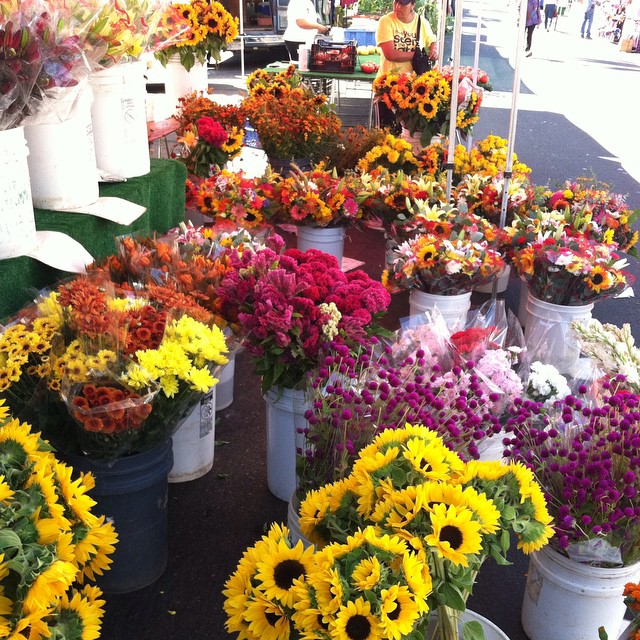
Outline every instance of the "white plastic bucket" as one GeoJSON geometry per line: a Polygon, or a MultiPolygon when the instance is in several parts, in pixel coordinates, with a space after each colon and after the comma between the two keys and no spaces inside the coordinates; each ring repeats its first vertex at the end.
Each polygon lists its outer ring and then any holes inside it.
{"type": "Polygon", "coordinates": [[[297,248],[303,252],[309,249],[316,249],[335,256],[341,266],[344,251],[345,227],[327,227],[299,226],[297,230],[297,248]]]}
{"type": "MultiPolygon", "coordinates": [[[[505,265],[504,269],[498,277],[497,275],[497,282],[496,293],[501,293],[505,292],[508,286],[511,270],[510,265],[505,265]]],[[[481,293],[486,293],[491,294],[493,290],[493,280],[487,284],[479,286],[474,288],[475,291],[481,293]]]]}
{"type": "Polygon", "coordinates": [[[265,394],[266,410],[267,446],[267,477],[268,487],[272,494],[284,501],[289,501],[296,488],[296,451],[304,446],[304,431],[307,427],[307,422],[304,416],[305,411],[311,406],[304,391],[279,387],[275,387],[265,394]]]}
{"type": "Polygon", "coordinates": [[[165,93],[167,102],[173,113],[179,110],[179,98],[189,94],[195,91],[203,91],[206,95],[208,88],[208,72],[207,65],[196,61],[192,68],[188,72],[182,65],[178,54],[174,54],[169,59],[166,66],[165,85],[165,93]]]}
{"type": "Polygon", "coordinates": [[[529,293],[527,303],[527,317],[525,331],[525,340],[528,351],[532,359],[555,366],[561,374],[573,374],[580,355],[580,341],[570,327],[572,321],[586,321],[590,319],[594,303],[578,306],[571,306],[559,305],[539,300],[529,293]]]}
{"type": "Polygon", "coordinates": [[[201,477],[211,470],[214,461],[215,443],[216,385],[200,400],[191,413],[173,436],[173,466],[168,476],[169,482],[174,483],[190,481],[201,477]]]}
{"type": "MultiPolygon", "coordinates": [[[[475,612],[468,609],[460,613],[460,621],[459,628],[460,632],[459,637],[462,638],[462,625],[467,622],[479,622],[482,626],[485,640],[509,640],[509,637],[498,627],[486,618],[475,612]]],[[[433,612],[430,618],[425,635],[425,639],[439,638],[439,635],[436,635],[436,627],[438,614],[437,610],[433,612]]]]}
{"type": "Polygon", "coordinates": [[[527,636],[532,640],[585,640],[598,638],[598,628],[603,625],[612,640],[617,638],[626,625],[623,621],[626,608],[622,594],[626,582],[637,582],[640,577],[640,563],[621,568],[599,568],[571,561],[548,546],[531,554],[522,609],[522,625],[527,636]]]}
{"type": "Polygon", "coordinates": [[[303,535],[300,528],[299,505],[299,501],[294,492],[289,502],[287,513],[287,526],[290,532],[289,536],[292,544],[296,545],[301,540],[303,544],[306,547],[312,546],[311,542],[303,535]]]}
{"type": "Polygon", "coordinates": [[[310,48],[304,45],[298,46],[298,67],[300,71],[309,71],[309,66],[310,48]]]}
{"type": "Polygon", "coordinates": [[[146,175],[150,170],[150,161],[146,119],[146,90],[144,74],[146,66],[142,60],[128,63],[119,64],[92,74],[91,81],[94,97],[91,112],[97,165],[100,170],[119,177],[128,178],[146,175]]]}
{"type": "Polygon", "coordinates": [[[36,232],[28,163],[28,152],[23,126],[0,131],[0,259],[11,258],[26,254],[33,250],[36,244],[36,232]]]}
{"type": "Polygon", "coordinates": [[[58,210],[81,208],[95,203],[99,199],[98,179],[91,116],[92,90],[87,86],[80,91],[71,110],[69,117],[64,121],[44,124],[26,125],[24,131],[29,149],[28,161],[34,207],[45,209],[58,210]]]}
{"type": "Polygon", "coordinates": [[[227,364],[222,368],[218,377],[219,381],[216,386],[216,411],[224,409],[231,405],[233,401],[235,365],[235,355],[231,355],[227,364]]]}
{"type": "Polygon", "coordinates": [[[466,292],[461,294],[449,295],[433,294],[414,289],[412,289],[409,297],[410,311],[410,315],[416,315],[438,308],[438,309],[451,333],[464,329],[466,324],[467,315],[471,305],[471,292],[466,292]]]}

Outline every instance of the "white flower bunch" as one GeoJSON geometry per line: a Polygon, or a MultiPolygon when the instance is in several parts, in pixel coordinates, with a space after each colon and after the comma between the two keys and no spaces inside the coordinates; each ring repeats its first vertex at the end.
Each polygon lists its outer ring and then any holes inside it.
{"type": "Polygon", "coordinates": [[[625,323],[622,327],[607,323],[603,324],[594,318],[585,323],[573,322],[571,326],[573,330],[581,340],[581,348],[584,354],[594,359],[605,375],[614,376],[618,374],[624,375],[626,379],[622,385],[635,393],[640,393],[640,349],[635,344],[630,325],[625,323]]]}
{"type": "Polygon", "coordinates": [[[561,375],[556,367],[550,364],[544,364],[540,361],[536,361],[531,364],[529,379],[526,394],[532,400],[550,405],[557,400],[561,400],[571,393],[569,386],[565,377],[561,375]]]}

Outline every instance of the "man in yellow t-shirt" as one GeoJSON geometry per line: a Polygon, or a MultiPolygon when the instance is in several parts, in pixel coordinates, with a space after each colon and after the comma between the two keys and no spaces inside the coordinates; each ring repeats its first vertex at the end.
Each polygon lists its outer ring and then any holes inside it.
{"type": "MultiPolygon", "coordinates": [[[[381,51],[381,59],[378,72],[378,76],[384,73],[405,73],[413,71],[412,60],[417,44],[416,36],[418,20],[418,15],[415,11],[415,0],[394,0],[392,12],[387,14],[380,19],[376,33],[376,42],[381,51]]],[[[420,41],[420,46],[428,49],[429,57],[433,61],[437,60],[437,40],[427,19],[422,17],[420,21],[421,36],[420,41]]],[[[380,126],[391,126],[395,120],[393,114],[383,103],[377,102],[380,126]]]]}

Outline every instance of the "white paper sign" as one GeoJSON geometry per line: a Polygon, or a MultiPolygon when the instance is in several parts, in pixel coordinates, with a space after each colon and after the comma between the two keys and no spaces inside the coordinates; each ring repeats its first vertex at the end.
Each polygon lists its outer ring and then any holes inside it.
{"type": "Polygon", "coordinates": [[[65,213],[74,213],[97,216],[119,224],[128,225],[135,221],[146,211],[145,207],[117,197],[100,197],[97,202],[82,208],[64,210],[65,213]]]}
{"type": "Polygon", "coordinates": [[[78,241],[63,233],[56,231],[36,231],[36,247],[26,255],[57,269],[73,273],[85,273],[87,265],[94,261],[94,257],[78,241]]]}

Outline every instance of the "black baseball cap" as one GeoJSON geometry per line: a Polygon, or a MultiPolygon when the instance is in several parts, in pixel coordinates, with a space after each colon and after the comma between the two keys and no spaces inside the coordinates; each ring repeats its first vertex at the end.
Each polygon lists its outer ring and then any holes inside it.
{"type": "Polygon", "coordinates": [[[399,4],[404,5],[414,4],[416,0],[394,0],[394,2],[398,2],[399,4]]]}

